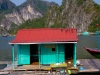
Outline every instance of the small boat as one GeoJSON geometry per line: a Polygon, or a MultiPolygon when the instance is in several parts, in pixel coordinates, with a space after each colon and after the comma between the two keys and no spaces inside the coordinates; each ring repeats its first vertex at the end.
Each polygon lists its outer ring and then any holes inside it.
{"type": "Polygon", "coordinates": [[[89,35],[89,32],[86,31],[81,34],[83,35],[89,35]]]}
{"type": "Polygon", "coordinates": [[[97,40],[98,44],[98,48],[90,48],[84,47],[90,54],[96,58],[100,59],[100,48],[99,44],[100,44],[99,38],[98,25],[99,24],[96,24],[97,30],[96,34],[98,38],[98,42],[97,40]]]}
{"type": "Polygon", "coordinates": [[[1,36],[3,37],[7,37],[9,35],[6,34],[4,35],[1,36]]]}
{"type": "Polygon", "coordinates": [[[88,51],[93,57],[100,59],[100,50],[97,48],[90,48],[84,47],[84,49],[88,51]]]}

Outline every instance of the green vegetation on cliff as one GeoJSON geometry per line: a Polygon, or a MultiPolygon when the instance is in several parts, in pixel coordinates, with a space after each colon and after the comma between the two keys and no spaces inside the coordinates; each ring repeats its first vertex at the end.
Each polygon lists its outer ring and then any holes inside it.
{"type": "Polygon", "coordinates": [[[13,29],[12,27],[9,31],[9,33],[13,35],[16,34],[19,29],[25,29],[38,28],[44,28],[45,26],[44,27],[45,23],[44,18],[38,18],[40,19],[28,20],[22,24],[23,25],[17,26],[17,25],[13,23],[13,29]],[[15,27],[16,26],[18,27],[15,27]]]}
{"type": "Polygon", "coordinates": [[[99,14],[100,10],[100,5],[96,4],[94,4],[94,8],[95,12],[93,18],[93,20],[89,26],[88,29],[89,32],[93,32],[97,31],[96,24],[98,24],[99,26],[98,25],[98,29],[100,32],[100,12],[99,14]]]}

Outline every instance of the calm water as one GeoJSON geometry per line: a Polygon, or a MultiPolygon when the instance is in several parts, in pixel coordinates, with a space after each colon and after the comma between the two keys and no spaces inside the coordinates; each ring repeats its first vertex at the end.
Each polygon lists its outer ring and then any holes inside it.
{"type": "Polygon", "coordinates": [[[91,35],[87,36],[79,35],[78,38],[79,40],[77,44],[77,58],[80,59],[90,59],[95,57],[92,56],[83,48],[84,46],[92,48],[97,48],[98,46],[98,42],[97,41],[98,37],[95,35],[91,35]]]}
{"type": "MultiPolygon", "coordinates": [[[[94,58],[82,47],[87,46],[85,47],[90,47],[94,48],[97,47],[97,36],[95,35],[84,36],[80,35],[79,37],[78,35],[79,40],[77,44],[77,58],[79,59],[83,59],[94,58]]],[[[4,61],[5,59],[5,61],[12,60],[12,54],[10,53],[12,53],[11,49],[11,45],[8,44],[9,42],[15,38],[16,37],[0,37],[0,61],[4,61]]],[[[16,45],[15,47],[15,52],[16,50],[16,45]]]]}
{"type": "MultiPolygon", "coordinates": [[[[0,35],[0,61],[5,61],[12,60],[12,55],[11,46],[12,45],[8,44],[12,39],[13,41],[14,37],[1,37],[0,35]]],[[[16,47],[15,46],[15,48],[16,48],[16,47]]]]}

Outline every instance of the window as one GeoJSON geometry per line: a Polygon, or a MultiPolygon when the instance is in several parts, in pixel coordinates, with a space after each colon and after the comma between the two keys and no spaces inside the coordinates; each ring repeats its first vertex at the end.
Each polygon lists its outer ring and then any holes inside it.
{"type": "Polygon", "coordinates": [[[55,52],[55,48],[52,48],[52,51],[55,52]]]}

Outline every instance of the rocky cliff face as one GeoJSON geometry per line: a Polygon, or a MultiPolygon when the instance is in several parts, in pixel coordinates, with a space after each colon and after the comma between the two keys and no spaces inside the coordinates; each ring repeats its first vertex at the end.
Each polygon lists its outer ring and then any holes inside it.
{"type": "Polygon", "coordinates": [[[8,0],[0,0],[0,34],[8,33],[7,32],[7,30],[10,29],[11,23],[8,19],[5,18],[5,14],[9,12],[11,12],[12,9],[16,7],[16,5],[10,1],[8,0]]]}
{"type": "Polygon", "coordinates": [[[19,26],[20,25],[24,22],[30,19],[30,20],[34,18],[39,18],[43,16],[40,12],[36,11],[33,7],[30,6],[32,5],[28,5],[28,6],[21,8],[20,11],[18,11],[14,9],[12,13],[6,14],[5,13],[5,18],[1,20],[0,26],[2,27],[3,31],[8,30],[11,28],[12,22],[19,26]]]}
{"type": "MultiPolygon", "coordinates": [[[[10,13],[7,12],[5,15],[5,10],[2,12],[1,11],[0,18],[1,16],[0,21],[1,21],[0,26],[0,32],[9,30],[14,27],[19,26],[23,23],[28,20],[31,20],[35,18],[39,18],[44,16],[44,18],[42,18],[45,24],[44,26],[48,27],[52,27],[54,28],[58,27],[63,28],[67,27],[68,28],[73,28],[71,27],[77,28],[77,31],[80,32],[85,32],[83,31],[88,30],[88,27],[92,25],[92,21],[93,22],[100,19],[100,5],[98,5],[92,0],[63,0],[63,2],[61,6],[58,6],[58,5],[54,3],[50,3],[42,0],[27,0],[26,2],[21,5],[17,7],[15,5],[11,5],[14,7],[10,8],[12,7],[8,8],[11,9],[10,13]],[[51,7],[49,9],[46,13],[46,9],[47,10],[49,6],[51,7]],[[2,15],[3,13],[4,16],[2,17],[2,15]],[[13,23],[13,27],[12,25],[13,23]]],[[[6,0],[4,1],[8,1],[10,0],[6,0]]],[[[5,8],[5,5],[4,6],[5,8]]]]}
{"type": "Polygon", "coordinates": [[[8,14],[5,15],[6,19],[7,19],[12,22],[13,22],[18,25],[22,24],[23,22],[30,19],[42,17],[43,16],[40,12],[36,11],[33,7],[30,6],[32,5],[28,5],[28,6],[21,8],[20,11],[18,11],[14,10],[12,13],[8,14]]]}
{"type": "MultiPolygon", "coordinates": [[[[12,3],[11,5],[11,1],[7,0],[0,0],[0,6],[1,4],[0,8],[4,9],[2,8],[4,8],[9,10],[10,8],[10,12],[5,13],[7,11],[4,11],[5,15],[4,13],[3,15],[3,12],[1,13],[3,16],[3,18],[1,20],[0,24],[0,28],[1,30],[0,31],[10,30],[9,29],[11,28],[12,24],[13,23],[19,26],[24,22],[30,19],[31,20],[37,18],[43,17],[43,16],[48,8],[50,7],[48,6],[57,5],[56,3],[51,3],[46,1],[38,0],[26,0],[26,2],[21,5],[17,7],[18,6],[14,6],[16,5],[12,3]],[[8,8],[5,8],[6,6],[8,8]],[[2,6],[3,5],[5,6],[2,6]]],[[[3,32],[0,32],[0,34],[1,33],[3,32]]]]}
{"type": "Polygon", "coordinates": [[[71,28],[72,27],[77,28],[78,32],[82,32],[86,30],[88,30],[88,26],[90,25],[93,20],[94,17],[97,17],[98,19],[97,14],[95,9],[95,5],[94,7],[95,3],[92,1],[94,0],[63,0],[63,4],[59,7],[53,7],[49,10],[48,11],[46,17],[47,18],[46,23],[47,27],[56,27],[56,25],[58,25],[57,27],[67,27],[71,28]]]}

